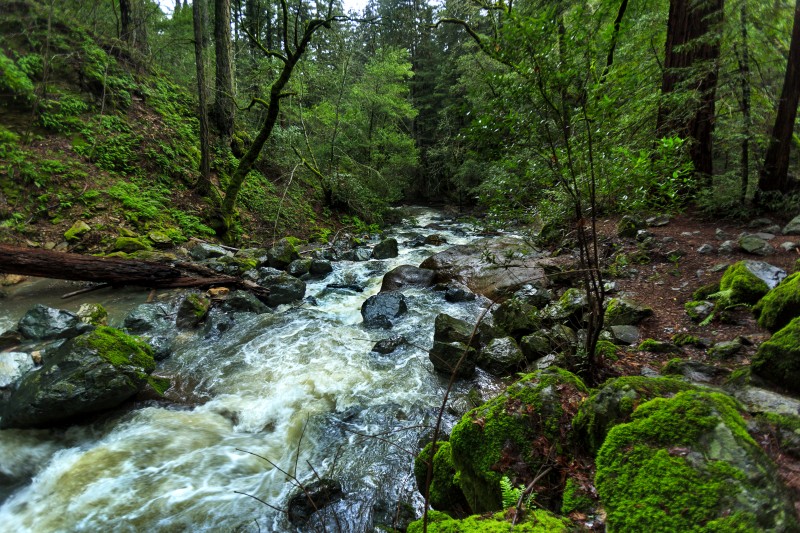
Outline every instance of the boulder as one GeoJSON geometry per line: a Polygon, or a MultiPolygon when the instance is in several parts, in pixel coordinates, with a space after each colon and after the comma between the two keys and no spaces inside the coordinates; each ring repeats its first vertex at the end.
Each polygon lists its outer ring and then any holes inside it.
{"type": "Polygon", "coordinates": [[[365,326],[369,328],[379,327],[387,329],[391,328],[393,324],[393,320],[401,316],[407,312],[407,303],[404,295],[398,292],[382,292],[368,298],[362,305],[361,312],[365,326]]]}
{"type": "Polygon", "coordinates": [[[411,265],[401,265],[388,272],[384,275],[381,287],[381,292],[400,290],[409,287],[428,287],[434,285],[435,272],[427,269],[415,267],[411,265]]]}
{"type": "Polygon", "coordinates": [[[64,238],[67,242],[72,243],[80,241],[83,236],[90,231],[91,231],[91,227],[85,222],[81,220],[77,220],[64,234],[64,238]]]}
{"type": "Polygon", "coordinates": [[[793,506],[780,482],[774,465],[750,435],[733,399],[718,392],[683,391],[670,398],[656,398],[642,405],[633,413],[631,422],[615,426],[608,434],[597,456],[595,484],[605,508],[607,531],[652,531],[655,524],[662,531],[763,531],[786,532],[799,530],[793,506]]]}
{"type": "Polygon", "coordinates": [[[459,377],[469,377],[474,373],[477,362],[477,353],[474,348],[461,342],[445,342],[435,341],[429,353],[429,358],[432,363],[435,370],[448,375],[454,374],[459,377]]]}
{"type": "Polygon", "coordinates": [[[259,284],[270,291],[266,299],[267,306],[275,307],[282,304],[286,304],[302,300],[305,295],[306,287],[305,282],[284,272],[277,271],[271,268],[261,268],[259,271],[259,284]]]}
{"type": "Polygon", "coordinates": [[[372,257],[372,252],[369,248],[365,247],[358,247],[341,253],[338,257],[340,260],[358,262],[362,262],[370,260],[372,257]]]}
{"type": "Polygon", "coordinates": [[[176,318],[176,327],[183,329],[191,329],[197,327],[207,316],[211,303],[210,299],[203,295],[196,293],[188,293],[182,300],[178,307],[176,318]]]}
{"type": "Polygon", "coordinates": [[[26,374],[19,382],[17,389],[13,391],[1,411],[0,428],[44,427],[68,421],[78,416],[114,408],[140,391],[151,380],[149,375],[155,368],[152,349],[145,343],[116,329],[108,327],[99,327],[93,331],[68,340],[48,355],[43,367],[37,371],[26,374]]]}
{"type": "Polygon", "coordinates": [[[584,313],[588,311],[588,301],[585,291],[575,288],[568,288],[562,295],[557,302],[553,302],[543,309],[541,315],[543,319],[546,319],[553,323],[561,323],[582,324],[584,313]]]}
{"type": "Polygon", "coordinates": [[[739,246],[746,252],[756,255],[765,256],[773,254],[775,250],[769,243],[768,241],[756,235],[743,235],[738,242],[739,246]]]}
{"type": "Polygon", "coordinates": [[[409,342],[401,335],[394,335],[390,337],[379,341],[373,346],[372,351],[386,355],[392,353],[400,347],[407,344],[409,342]]]}
{"type": "Polygon", "coordinates": [[[189,250],[189,254],[191,258],[197,261],[201,261],[216,258],[233,255],[233,253],[220,246],[201,242],[199,242],[189,250]]]}
{"type": "Polygon", "coordinates": [[[314,513],[342,499],[345,495],[342,489],[341,482],[326,478],[321,478],[303,486],[302,489],[291,497],[288,504],[288,518],[291,523],[298,526],[306,524],[314,513]]]}
{"type": "Polygon", "coordinates": [[[743,346],[742,341],[738,338],[732,340],[715,343],[707,352],[709,357],[718,360],[726,360],[731,358],[738,354],[742,350],[743,346]]]}
{"type": "Polygon", "coordinates": [[[524,302],[538,309],[543,308],[553,301],[553,293],[539,284],[526,284],[514,293],[512,297],[516,299],[524,302]]]}
{"type": "Polygon", "coordinates": [[[698,361],[683,359],[672,359],[665,364],[661,371],[662,375],[677,375],[682,376],[691,382],[700,383],[714,383],[728,377],[732,373],[729,369],[722,367],[711,365],[698,361]]]}
{"type": "Polygon", "coordinates": [[[638,343],[641,338],[641,333],[639,329],[634,326],[612,326],[608,328],[610,335],[610,340],[618,345],[633,345],[638,343]]]}
{"type": "Polygon", "coordinates": [[[146,303],[138,306],[131,311],[123,320],[123,327],[128,333],[135,334],[141,334],[150,332],[154,330],[164,328],[170,324],[170,309],[159,303],[146,303]]]}
{"type": "Polygon", "coordinates": [[[508,335],[517,338],[535,331],[539,329],[541,325],[541,320],[539,310],[534,306],[524,300],[514,297],[504,302],[495,310],[493,315],[495,328],[504,335],[508,335]]]}
{"type": "Polygon", "coordinates": [[[479,344],[480,336],[475,329],[475,325],[463,320],[441,313],[435,318],[434,329],[434,341],[447,343],[458,342],[466,344],[470,344],[476,348],[479,344]]]}
{"type": "Polygon", "coordinates": [[[632,414],[639,405],[657,397],[668,397],[682,391],[693,389],[693,385],[676,378],[664,377],[627,376],[608,380],[583,403],[573,421],[573,427],[585,442],[591,452],[596,454],[612,427],[629,421],[632,414]]]}
{"type": "Polygon", "coordinates": [[[732,305],[745,304],[751,305],[756,303],[771,289],[778,285],[786,276],[786,272],[765,262],[747,260],[738,262],[727,268],[720,281],[719,292],[708,296],[709,298],[718,301],[721,307],[727,307],[732,305]]]}
{"type": "Polygon", "coordinates": [[[525,358],[522,351],[515,341],[512,337],[493,338],[481,351],[478,360],[478,366],[484,369],[491,374],[498,376],[506,376],[511,374],[520,369],[525,364],[525,358]]]}
{"type": "Polygon", "coordinates": [[[785,326],[794,318],[800,316],[800,271],[789,276],[773,289],[768,292],[756,305],[753,310],[758,319],[759,325],[774,333],[785,326]]]}
{"type": "Polygon", "coordinates": [[[0,389],[8,387],[28,371],[34,368],[34,361],[28,353],[20,352],[0,352],[0,389]]]}
{"type": "Polygon", "coordinates": [[[145,250],[149,250],[150,246],[142,238],[136,237],[127,237],[123,236],[117,238],[113,246],[114,251],[128,253],[132,253],[145,250]]]}
{"type": "Polygon", "coordinates": [[[392,238],[389,238],[382,241],[373,248],[371,255],[372,259],[384,259],[393,258],[398,256],[398,243],[396,239],[392,238]]]}
{"type": "Polygon", "coordinates": [[[108,313],[104,307],[97,303],[84,303],[79,308],[76,314],[82,322],[94,326],[108,325],[108,313]]]}
{"type": "Polygon", "coordinates": [[[605,323],[607,326],[622,325],[636,325],[645,319],[653,315],[653,309],[623,298],[611,298],[608,302],[605,314],[605,323]]]}
{"type": "Polygon", "coordinates": [[[291,262],[299,258],[299,254],[293,243],[288,238],[281,238],[274,246],[268,250],[266,255],[268,266],[274,268],[281,270],[285,270],[291,262]]]}
{"type": "Polygon", "coordinates": [[[467,287],[459,283],[450,283],[445,290],[445,300],[452,303],[457,303],[476,300],[476,295],[467,287]]]}
{"type": "Polygon", "coordinates": [[[690,319],[696,322],[702,322],[711,315],[715,307],[715,303],[707,300],[695,300],[684,303],[684,308],[686,313],[690,319]]]}
{"type": "Polygon", "coordinates": [[[256,313],[258,314],[270,312],[269,308],[255,296],[251,292],[238,290],[229,294],[222,303],[222,309],[227,312],[237,312],[256,313]]]}
{"type": "Polygon", "coordinates": [[[310,275],[314,276],[318,276],[322,277],[332,272],[333,268],[331,262],[327,260],[321,259],[313,259],[310,265],[309,270],[310,275]]]}
{"type": "MultiPolygon", "coordinates": [[[[588,390],[576,375],[554,367],[524,376],[498,396],[467,413],[452,430],[450,440],[452,457],[461,489],[474,512],[480,513],[502,510],[500,481],[505,475],[515,484],[527,484],[549,464],[568,464],[572,461],[571,452],[576,445],[567,429],[579,405],[588,395],[588,390]]],[[[560,471],[555,469],[539,479],[542,485],[556,487],[562,484],[560,471]]],[[[560,501],[560,494],[540,493],[536,502],[546,507],[560,501]]]]}
{"type": "Polygon", "coordinates": [[[65,339],[77,336],[92,329],[91,325],[85,323],[75,314],[69,311],[51,308],[37,303],[20,319],[17,330],[27,339],[40,340],[65,339]]]}
{"type": "Polygon", "coordinates": [[[760,345],[750,367],[754,373],[796,394],[800,393],[800,316],[793,319],[784,327],[778,331],[768,340],[760,345]]]}
{"type": "MultiPolygon", "coordinates": [[[[452,461],[450,443],[446,441],[439,441],[436,445],[431,471],[430,482],[428,489],[428,500],[431,506],[438,510],[454,513],[463,513],[469,506],[455,479],[456,471],[452,461]]],[[[415,459],[414,464],[414,474],[418,490],[424,497],[426,493],[426,484],[431,456],[434,446],[434,442],[429,442],[415,459]]]]}
{"type": "Polygon", "coordinates": [[[781,230],[784,235],[800,235],[800,214],[794,218],[781,230]]]}
{"type": "Polygon", "coordinates": [[[300,277],[310,272],[312,260],[310,259],[296,259],[289,264],[286,269],[286,272],[291,275],[296,277],[300,277]]]}
{"type": "Polygon", "coordinates": [[[0,336],[0,351],[16,346],[20,344],[24,341],[24,338],[20,332],[12,330],[3,332],[0,336]]]}

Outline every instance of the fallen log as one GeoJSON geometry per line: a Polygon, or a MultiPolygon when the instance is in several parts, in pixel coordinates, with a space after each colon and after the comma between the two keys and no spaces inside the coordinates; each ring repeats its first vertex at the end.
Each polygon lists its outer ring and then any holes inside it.
{"type": "Polygon", "coordinates": [[[249,291],[259,298],[264,300],[268,295],[270,290],[252,282],[235,277],[218,274],[201,266],[188,263],[177,263],[173,265],[130,259],[100,257],[0,244],[0,273],[14,274],[77,281],[83,281],[112,284],[116,286],[129,285],[151,288],[205,288],[221,286],[249,291]]]}

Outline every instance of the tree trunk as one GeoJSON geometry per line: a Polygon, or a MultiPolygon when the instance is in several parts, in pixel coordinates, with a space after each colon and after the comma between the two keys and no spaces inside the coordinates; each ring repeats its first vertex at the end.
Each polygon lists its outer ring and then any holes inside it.
{"type": "Polygon", "coordinates": [[[744,205],[747,199],[747,193],[749,185],[749,145],[751,134],[752,121],[751,116],[751,95],[749,49],[747,25],[747,4],[743,1],[740,11],[740,16],[742,48],[738,58],[740,78],[741,100],[741,109],[743,117],[740,163],[741,180],[740,189],[740,203],[744,205]]]}
{"type": "Polygon", "coordinates": [[[132,44],[133,33],[132,10],[131,0],[119,0],[121,28],[119,37],[122,40],[130,44],[132,44]]]}
{"type": "Polygon", "coordinates": [[[196,63],[199,104],[201,158],[200,167],[200,175],[196,187],[200,194],[206,194],[211,190],[210,175],[210,152],[209,129],[207,107],[207,93],[205,72],[204,35],[203,19],[206,0],[194,0],[192,5],[196,63]]]}
{"type": "Polygon", "coordinates": [[[139,286],[153,288],[201,287],[224,286],[246,290],[263,299],[270,293],[267,289],[251,282],[230,276],[221,275],[197,265],[181,264],[174,266],[144,261],[97,257],[71,253],[64,253],[40,249],[22,248],[9,245],[0,244],[0,272],[5,273],[68,280],[139,286]]]}
{"type": "Polygon", "coordinates": [[[796,5],[788,60],[785,77],[771,138],[766,154],[763,168],[759,176],[758,188],[761,192],[773,191],[785,193],[789,190],[788,170],[791,141],[797,113],[798,103],[800,99],[800,0],[797,0],[796,5]]]}
{"type": "Polygon", "coordinates": [[[720,53],[719,35],[708,36],[709,32],[717,33],[723,14],[724,0],[671,0],[670,5],[662,86],[662,95],[667,95],[677,90],[696,91],[698,98],[687,108],[685,103],[679,106],[664,104],[659,109],[657,131],[659,136],[677,135],[691,139],[690,154],[696,172],[709,183],[713,172],[712,137],[715,113],[715,95],[718,73],[717,61],[720,53]],[[702,73],[691,75],[689,71],[694,70],[699,66],[703,66],[702,73]],[[701,61],[709,64],[700,65],[701,61]]]}
{"type": "Polygon", "coordinates": [[[216,94],[214,112],[215,123],[220,134],[225,140],[229,139],[233,132],[234,120],[234,107],[233,66],[231,46],[231,39],[230,0],[215,0],[215,18],[214,27],[216,58],[216,94]]]}

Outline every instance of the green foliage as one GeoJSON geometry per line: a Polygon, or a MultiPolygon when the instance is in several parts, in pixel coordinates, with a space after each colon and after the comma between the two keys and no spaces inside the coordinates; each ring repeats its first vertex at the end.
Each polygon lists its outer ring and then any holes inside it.
{"type": "Polygon", "coordinates": [[[159,217],[168,201],[167,190],[157,186],[142,190],[139,186],[131,182],[119,181],[106,191],[111,197],[119,201],[125,209],[124,213],[125,219],[136,223],[141,220],[153,220],[159,217]]]}
{"type": "MultiPolygon", "coordinates": [[[[525,485],[513,486],[509,478],[505,475],[500,478],[500,487],[502,504],[504,509],[516,506],[520,498],[523,494],[525,490],[525,485]]],[[[535,494],[529,494],[527,500],[528,505],[535,497],[535,494]]]]}
{"type": "Polygon", "coordinates": [[[33,101],[34,95],[34,86],[24,69],[20,67],[0,50],[0,104],[5,99],[25,103],[29,103],[33,101]]]}
{"type": "Polygon", "coordinates": [[[80,131],[84,126],[84,122],[79,117],[89,110],[89,106],[78,96],[67,94],[62,94],[57,100],[51,99],[43,102],[39,118],[42,125],[46,128],[59,133],[66,133],[74,131],[80,131]]]}
{"type": "MultiPolygon", "coordinates": [[[[571,524],[568,519],[557,517],[548,511],[536,509],[529,512],[514,525],[501,513],[484,516],[475,515],[462,519],[454,519],[444,513],[429,511],[428,515],[427,532],[432,533],[565,533],[571,530],[571,524]]],[[[421,533],[426,529],[423,529],[423,520],[421,519],[410,524],[407,530],[408,533],[421,533]]]]}
{"type": "Polygon", "coordinates": [[[760,345],[755,357],[753,358],[751,367],[753,372],[797,394],[800,388],[800,315],[790,321],[786,326],[774,333],[772,337],[760,345]]]}

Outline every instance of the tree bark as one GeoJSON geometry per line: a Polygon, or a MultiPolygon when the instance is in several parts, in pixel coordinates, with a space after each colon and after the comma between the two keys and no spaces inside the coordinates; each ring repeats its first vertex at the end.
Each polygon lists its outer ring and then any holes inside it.
{"type": "Polygon", "coordinates": [[[119,0],[121,28],[119,38],[124,41],[132,44],[133,33],[132,22],[132,9],[131,0],[119,0]]]}
{"type": "Polygon", "coordinates": [[[765,157],[764,164],[759,176],[758,187],[762,192],[773,191],[784,193],[789,191],[788,168],[791,143],[800,97],[800,0],[796,1],[791,41],[785,77],[772,134],[765,157]]]}
{"type": "Polygon", "coordinates": [[[205,70],[205,43],[203,22],[205,5],[205,0],[194,0],[192,5],[196,63],[197,80],[199,103],[200,135],[201,154],[200,173],[196,188],[200,194],[206,194],[211,190],[210,175],[210,150],[209,129],[207,107],[207,94],[205,70]]]}
{"type": "Polygon", "coordinates": [[[234,105],[233,66],[231,44],[231,16],[230,0],[215,0],[215,19],[214,26],[216,65],[216,95],[213,115],[220,135],[225,139],[229,139],[233,133],[234,119],[234,105]]]}
{"type": "Polygon", "coordinates": [[[695,172],[710,182],[713,170],[712,136],[715,116],[715,94],[717,83],[720,47],[718,36],[708,36],[709,32],[716,32],[723,15],[724,0],[671,0],[670,5],[662,86],[662,96],[680,89],[697,92],[699,99],[685,111],[686,105],[675,107],[664,104],[659,109],[657,131],[659,136],[677,135],[691,139],[690,154],[695,172]],[[702,62],[708,63],[699,75],[689,73],[702,62]]]}
{"type": "Polygon", "coordinates": [[[150,262],[112,258],[104,258],[71,253],[64,253],[40,249],[24,248],[0,244],[0,272],[5,273],[78,281],[85,281],[156,288],[200,287],[223,286],[250,291],[260,298],[265,298],[269,293],[268,289],[251,282],[230,276],[221,275],[196,265],[179,263],[175,266],[150,262]]]}

